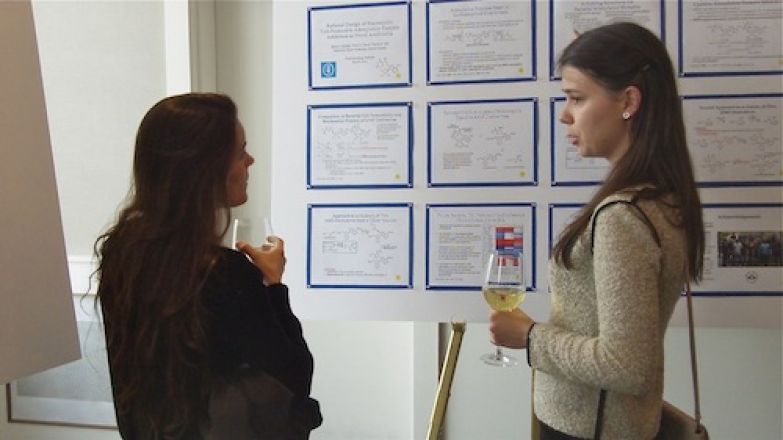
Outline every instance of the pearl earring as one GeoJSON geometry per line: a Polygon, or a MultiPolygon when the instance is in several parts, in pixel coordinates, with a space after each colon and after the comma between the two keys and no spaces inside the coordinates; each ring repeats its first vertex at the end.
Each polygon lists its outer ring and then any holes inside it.
{"type": "Polygon", "coordinates": [[[622,117],[624,120],[628,120],[630,117],[631,116],[629,112],[628,113],[627,111],[622,113],[622,117]]]}

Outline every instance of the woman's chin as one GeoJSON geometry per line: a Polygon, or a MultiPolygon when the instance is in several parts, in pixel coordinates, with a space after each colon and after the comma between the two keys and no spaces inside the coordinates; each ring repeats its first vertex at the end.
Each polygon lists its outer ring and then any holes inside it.
{"type": "Polygon", "coordinates": [[[245,196],[233,198],[229,201],[228,206],[231,208],[237,207],[242,205],[247,202],[248,198],[247,194],[243,195],[245,196]]]}

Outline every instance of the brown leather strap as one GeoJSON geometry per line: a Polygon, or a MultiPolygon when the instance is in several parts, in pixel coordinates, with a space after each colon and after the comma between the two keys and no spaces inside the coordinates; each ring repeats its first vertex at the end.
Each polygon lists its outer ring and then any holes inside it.
{"type": "Polygon", "coordinates": [[[687,308],[690,355],[693,386],[694,402],[694,418],[696,422],[697,431],[701,430],[701,422],[700,401],[698,377],[697,359],[695,341],[695,333],[693,321],[693,313],[692,298],[689,279],[689,272],[687,269],[687,260],[686,262],[686,273],[685,288],[687,308]]]}

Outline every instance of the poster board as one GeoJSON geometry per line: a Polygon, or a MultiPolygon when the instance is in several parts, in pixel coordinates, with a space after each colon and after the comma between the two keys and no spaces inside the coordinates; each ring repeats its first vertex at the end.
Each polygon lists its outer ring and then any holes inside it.
{"type": "MultiPolygon", "coordinates": [[[[274,4],[274,23],[300,23],[304,26],[276,26],[273,66],[272,177],[272,219],[276,232],[286,240],[288,262],[285,279],[291,290],[291,304],[302,319],[447,321],[457,318],[486,322],[488,311],[479,290],[427,289],[427,255],[431,250],[427,238],[427,207],[454,204],[521,203],[534,207],[536,249],[530,257],[538,269],[523,307],[533,316],[544,318],[549,311],[547,262],[549,255],[550,204],[581,204],[588,200],[600,183],[606,170],[603,164],[581,164],[565,150],[559,116],[563,95],[555,67],[559,33],[567,23],[551,19],[551,10],[575,23],[605,24],[601,20],[638,19],[663,40],[677,71],[683,31],[678,24],[683,14],[677,2],[647,1],[612,1],[612,14],[597,14],[594,1],[570,2],[566,11],[564,2],[541,0],[531,2],[533,33],[523,46],[536,54],[524,81],[471,78],[469,83],[429,84],[427,53],[438,33],[426,31],[438,17],[426,12],[446,6],[437,1],[411,0],[411,87],[315,90],[308,87],[308,35],[303,30],[308,18],[308,9],[367,3],[342,0],[324,0],[311,2],[274,4]],[[412,208],[412,287],[404,289],[309,288],[306,281],[307,259],[308,204],[410,204],[412,208]],[[402,188],[307,188],[306,166],[306,113],[308,106],[331,106],[355,103],[410,102],[412,135],[411,186],[402,188]],[[532,145],[530,172],[510,185],[498,185],[494,179],[476,179],[473,172],[465,172],[457,178],[442,178],[463,169],[477,170],[481,156],[458,149],[461,141],[496,138],[481,131],[483,127],[448,121],[433,131],[430,108],[445,108],[441,103],[465,102],[496,103],[504,100],[526,100],[538,117],[525,119],[539,135],[532,145]],[[454,142],[447,148],[428,148],[431,137],[454,142]],[[441,171],[432,179],[431,168],[441,171]]],[[[696,293],[700,318],[712,325],[780,326],[781,297],[700,296],[696,293]]],[[[781,92],[780,74],[753,75],[753,81],[737,73],[712,81],[681,75],[678,79],[680,96],[778,96],[781,92]]],[[[783,199],[779,175],[749,186],[731,183],[717,187],[703,182],[699,189],[703,203],[782,203],[783,199]]],[[[494,5],[486,13],[505,14],[504,4],[525,2],[467,0],[453,3],[452,15],[460,19],[454,22],[476,36],[487,31],[485,25],[469,27],[473,4],[494,5]]],[[[485,114],[503,114],[499,109],[489,108],[485,114]]],[[[687,54],[694,41],[683,42],[687,54]]],[[[764,110],[764,118],[777,110],[764,110]]],[[[457,41],[453,36],[441,32],[442,36],[457,41]]],[[[494,134],[510,134],[510,128],[494,134]]]]}
{"type": "Polygon", "coordinates": [[[0,56],[4,61],[0,70],[0,89],[4,98],[0,111],[0,206],[4,207],[0,220],[0,303],[0,383],[78,359],[80,353],[63,237],[35,33],[30,2],[1,2],[0,7],[0,56]]]}

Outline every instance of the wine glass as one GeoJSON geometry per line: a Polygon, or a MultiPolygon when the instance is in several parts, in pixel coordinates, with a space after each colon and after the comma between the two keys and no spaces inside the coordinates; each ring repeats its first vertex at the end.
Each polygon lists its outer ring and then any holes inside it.
{"type": "Polygon", "coordinates": [[[232,220],[230,241],[230,247],[236,250],[236,241],[242,241],[246,242],[254,246],[258,246],[262,244],[269,244],[267,237],[274,235],[271,224],[271,219],[267,216],[262,217],[249,217],[235,218],[232,220]],[[263,226],[263,235],[259,236],[261,232],[263,226]]]}
{"type": "MultiPolygon", "coordinates": [[[[512,311],[523,301],[525,294],[524,275],[521,244],[519,247],[502,248],[493,250],[488,256],[484,283],[482,287],[483,295],[485,300],[493,310],[505,312],[512,311]]],[[[500,347],[496,347],[495,352],[483,355],[481,359],[489,365],[506,367],[518,365],[518,361],[514,357],[505,355],[500,347]]]]}

